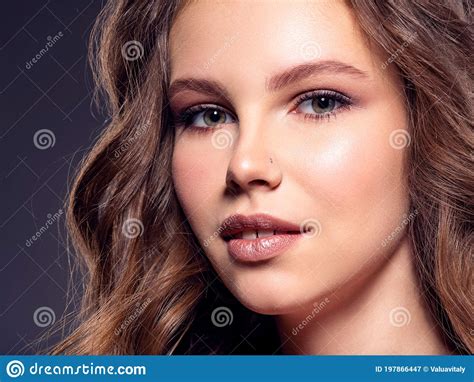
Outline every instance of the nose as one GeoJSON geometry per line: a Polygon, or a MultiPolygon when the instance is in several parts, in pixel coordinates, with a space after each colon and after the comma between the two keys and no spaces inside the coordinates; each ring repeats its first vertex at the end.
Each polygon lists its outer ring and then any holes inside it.
{"type": "Polygon", "coordinates": [[[282,174],[275,154],[277,147],[271,147],[271,141],[264,136],[269,133],[257,125],[251,126],[247,125],[243,126],[241,122],[239,129],[240,130],[238,139],[233,148],[233,153],[227,169],[226,180],[226,184],[229,190],[233,192],[247,192],[259,188],[273,189],[281,183],[282,174]]]}

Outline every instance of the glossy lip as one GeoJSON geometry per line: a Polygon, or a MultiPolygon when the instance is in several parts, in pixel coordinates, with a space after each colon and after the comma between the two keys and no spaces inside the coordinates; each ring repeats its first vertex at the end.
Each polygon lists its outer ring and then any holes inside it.
{"type": "Polygon", "coordinates": [[[299,226],[294,224],[267,214],[256,214],[248,216],[236,214],[225,219],[222,223],[220,229],[220,235],[227,244],[229,254],[236,260],[244,262],[255,262],[270,259],[282,253],[303,236],[299,226]],[[235,235],[246,230],[263,230],[284,231],[284,233],[277,234],[265,237],[253,239],[248,239],[236,238],[235,235]]]}
{"type": "Polygon", "coordinates": [[[301,233],[300,226],[272,216],[263,213],[246,216],[241,214],[235,214],[230,216],[223,221],[219,229],[220,235],[224,240],[228,240],[231,235],[247,230],[266,230],[287,231],[291,231],[295,233],[301,233]]]}

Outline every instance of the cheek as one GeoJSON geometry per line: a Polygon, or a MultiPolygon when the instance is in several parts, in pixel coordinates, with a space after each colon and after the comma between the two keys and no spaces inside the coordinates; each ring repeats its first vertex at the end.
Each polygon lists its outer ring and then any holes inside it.
{"type": "Polygon", "coordinates": [[[395,187],[399,187],[402,180],[403,170],[403,152],[392,149],[389,144],[387,136],[384,131],[372,131],[368,133],[341,133],[334,136],[320,152],[316,155],[314,169],[319,177],[318,186],[323,196],[335,207],[345,208],[349,207],[356,208],[366,205],[374,205],[379,198],[395,187]]]}
{"type": "Polygon", "coordinates": [[[193,227],[197,236],[203,236],[202,228],[208,226],[210,221],[214,221],[213,211],[211,207],[217,203],[216,197],[225,177],[225,168],[221,166],[226,161],[218,160],[217,156],[222,154],[205,141],[192,141],[184,136],[175,142],[172,160],[172,177],[177,196],[185,214],[193,227]]]}
{"type": "Polygon", "coordinates": [[[405,149],[395,149],[390,143],[390,134],[397,129],[405,129],[406,123],[403,112],[396,114],[389,112],[380,113],[375,110],[370,112],[366,110],[355,118],[340,120],[337,125],[320,127],[325,130],[318,135],[318,145],[311,147],[310,143],[305,143],[305,149],[298,151],[300,169],[291,169],[299,174],[299,183],[304,185],[305,192],[313,200],[314,210],[314,218],[320,222],[328,248],[345,247],[349,251],[351,245],[355,244],[369,252],[376,249],[382,241],[401,221],[408,208],[408,194],[406,178],[404,171],[405,149]],[[400,118],[392,118],[397,114],[400,118]]]}
{"type": "Polygon", "coordinates": [[[175,189],[181,204],[187,215],[191,208],[197,204],[204,192],[203,188],[207,177],[207,173],[203,171],[202,165],[200,165],[200,159],[195,155],[199,153],[183,141],[183,143],[177,142],[174,148],[172,162],[172,176],[175,189]]]}

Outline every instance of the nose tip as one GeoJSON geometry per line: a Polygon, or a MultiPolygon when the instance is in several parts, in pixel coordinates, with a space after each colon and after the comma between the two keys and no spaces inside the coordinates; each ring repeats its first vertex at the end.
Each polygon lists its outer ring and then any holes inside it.
{"type": "Polygon", "coordinates": [[[262,188],[273,189],[279,185],[281,181],[281,172],[275,160],[267,153],[250,149],[248,150],[241,150],[234,155],[229,165],[226,177],[226,184],[228,188],[234,192],[241,191],[248,191],[253,189],[262,188]]]}
{"type": "Polygon", "coordinates": [[[276,135],[275,131],[283,131],[276,126],[278,120],[267,117],[269,113],[261,112],[256,105],[254,109],[250,108],[245,110],[240,116],[238,133],[232,147],[232,155],[228,164],[226,178],[226,184],[229,190],[236,192],[247,192],[251,190],[270,190],[275,188],[281,183],[282,175],[278,159],[278,150],[282,141],[281,138],[276,135]]]}

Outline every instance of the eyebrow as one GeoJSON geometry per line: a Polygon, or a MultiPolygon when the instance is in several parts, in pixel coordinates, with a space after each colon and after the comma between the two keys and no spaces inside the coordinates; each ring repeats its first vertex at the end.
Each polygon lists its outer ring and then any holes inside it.
{"type": "MultiPolygon", "coordinates": [[[[334,60],[324,60],[315,62],[301,64],[274,75],[266,79],[265,84],[265,88],[267,92],[276,92],[296,82],[313,75],[326,74],[343,74],[360,79],[369,79],[368,73],[348,64],[334,60]]],[[[212,96],[223,97],[226,101],[230,102],[230,96],[224,87],[218,82],[213,80],[194,78],[184,78],[173,81],[168,91],[170,98],[175,97],[178,93],[188,90],[194,91],[212,96]]]]}
{"type": "Polygon", "coordinates": [[[230,103],[230,96],[225,88],[217,81],[205,79],[191,78],[176,79],[170,86],[168,91],[170,99],[174,98],[177,94],[183,91],[195,91],[204,94],[217,97],[222,97],[230,103]]]}
{"type": "Polygon", "coordinates": [[[360,79],[368,79],[369,77],[368,73],[361,70],[351,65],[339,61],[331,60],[326,60],[301,64],[273,76],[269,79],[267,79],[265,88],[269,92],[276,92],[289,85],[310,76],[322,74],[345,74],[360,79]]]}

